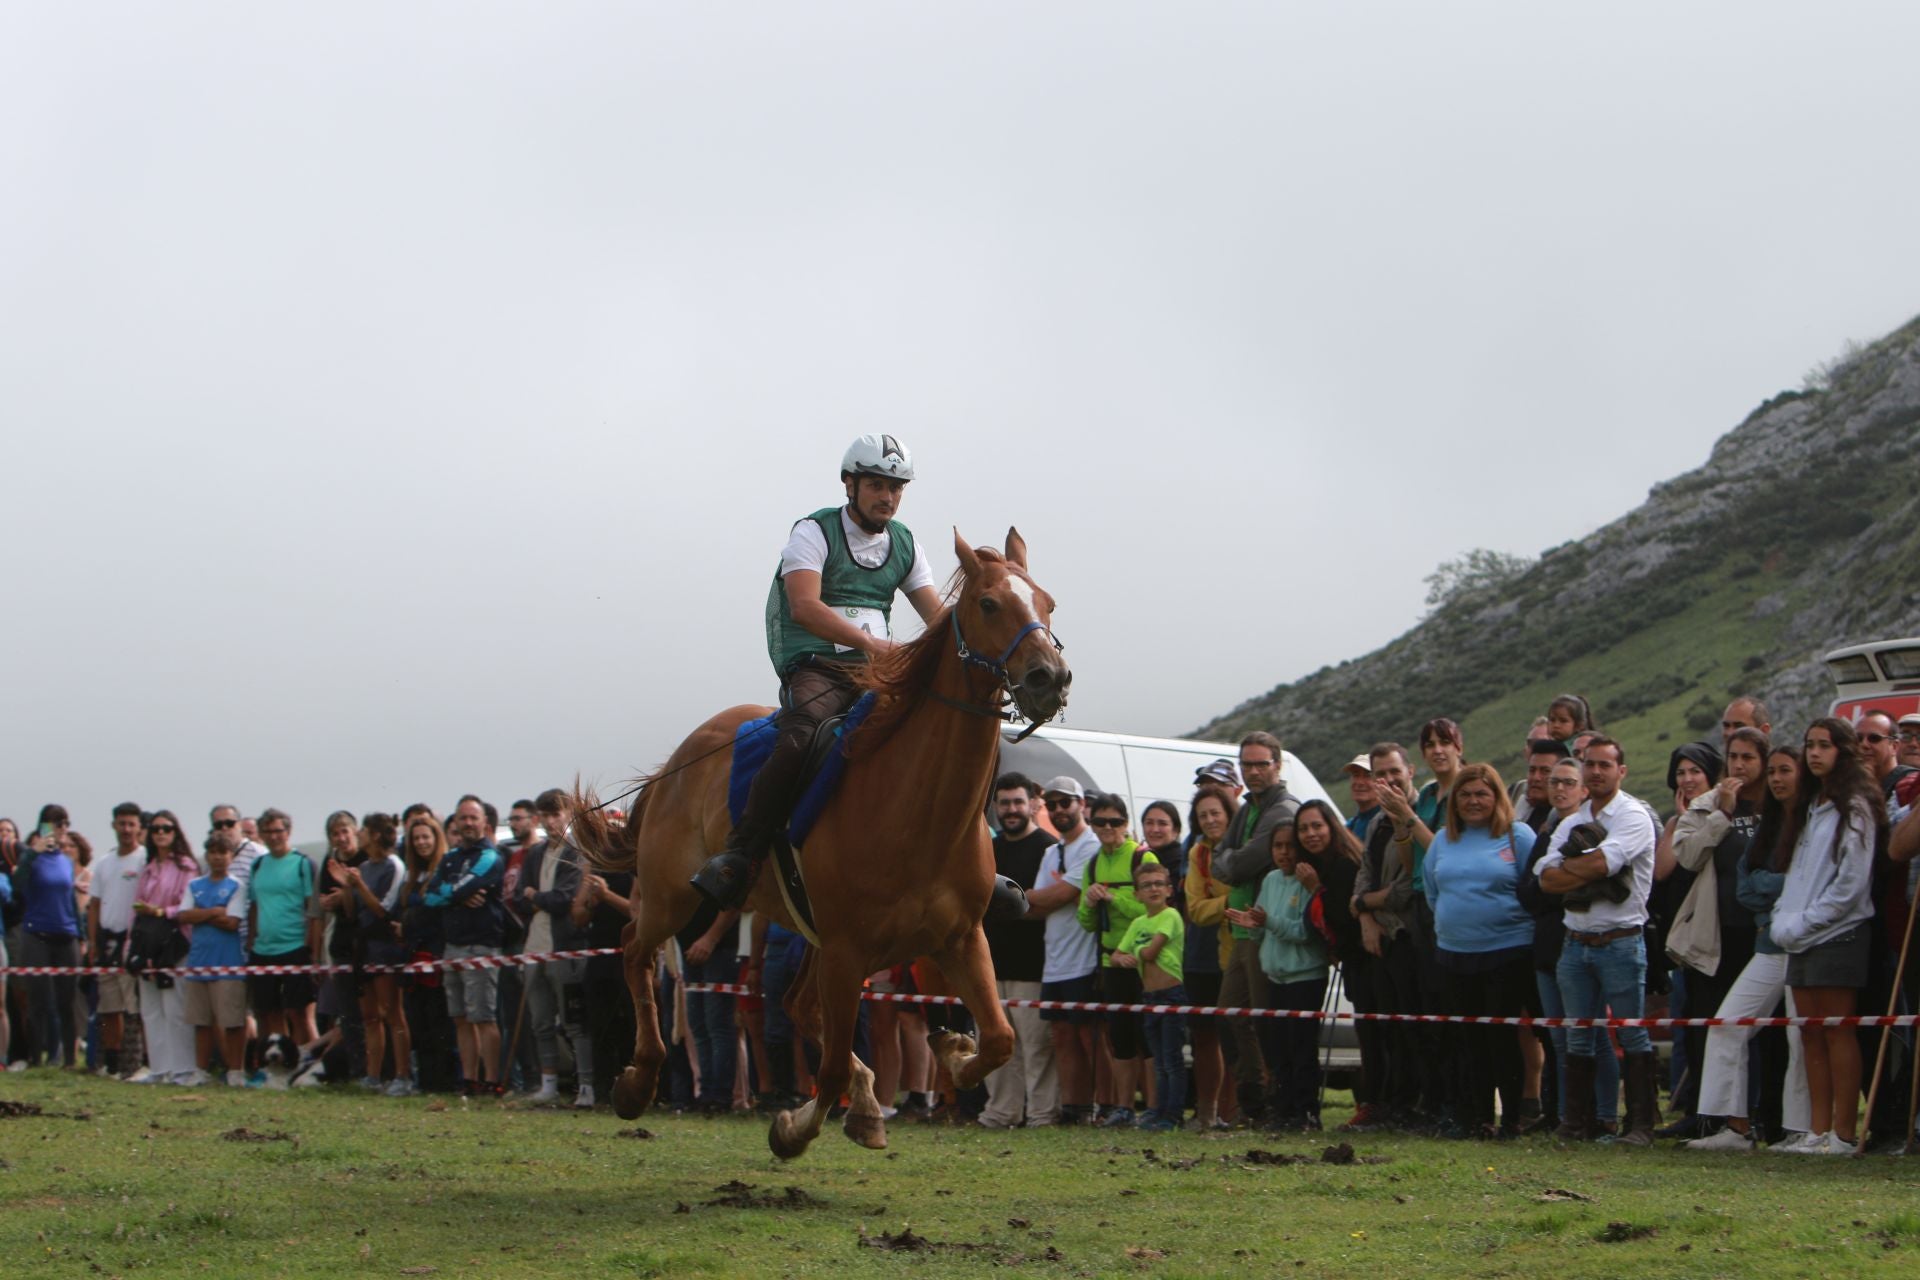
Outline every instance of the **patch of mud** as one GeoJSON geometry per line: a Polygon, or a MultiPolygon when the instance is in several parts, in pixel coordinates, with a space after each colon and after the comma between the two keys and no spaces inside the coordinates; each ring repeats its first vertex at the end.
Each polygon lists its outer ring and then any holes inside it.
{"type": "Polygon", "coordinates": [[[288,1142],[298,1145],[298,1136],[281,1131],[259,1132],[242,1126],[221,1134],[222,1139],[229,1142],[248,1143],[288,1142]]]}
{"type": "Polygon", "coordinates": [[[649,1130],[638,1126],[631,1128],[616,1131],[616,1137],[644,1140],[651,1140],[656,1136],[649,1130]]]}
{"type": "Polygon", "coordinates": [[[944,1242],[932,1240],[918,1234],[908,1224],[896,1233],[885,1232],[870,1236],[862,1229],[857,1242],[859,1247],[889,1252],[970,1255],[990,1260],[996,1265],[1020,1265],[1032,1261],[1063,1262],[1066,1256],[1051,1244],[1040,1252],[1032,1253],[1012,1251],[990,1242],[944,1242]]]}
{"type": "Polygon", "coordinates": [[[43,1114],[42,1108],[34,1104],[10,1100],[0,1099],[0,1118],[21,1118],[39,1116],[43,1114]]]}
{"type": "Polygon", "coordinates": [[[1658,1234],[1657,1229],[1649,1226],[1634,1224],[1623,1221],[1611,1221],[1593,1237],[1600,1243],[1619,1243],[1650,1238],[1658,1234]]]}
{"type": "Polygon", "coordinates": [[[722,1207],[740,1209],[810,1209],[827,1207],[827,1203],[796,1186],[787,1186],[781,1192],[761,1191],[754,1186],[735,1180],[714,1188],[715,1198],[702,1202],[709,1207],[722,1207]]]}

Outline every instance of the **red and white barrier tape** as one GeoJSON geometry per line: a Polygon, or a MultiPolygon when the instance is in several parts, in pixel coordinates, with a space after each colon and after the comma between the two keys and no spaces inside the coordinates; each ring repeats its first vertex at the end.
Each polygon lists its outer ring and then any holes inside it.
{"type": "MultiPolygon", "coordinates": [[[[1556,1018],[1335,1012],[1182,1005],[1155,1005],[1014,998],[1001,1000],[1002,1006],[1048,1010],[1218,1016],[1226,1017],[1328,1020],[1346,1022],[1373,1022],[1563,1028],[1618,1027],[1713,1027],[1717,1026],[1784,1027],[1902,1027],[1920,1024],[1920,1015],[1859,1015],[1823,1018],[1796,1017],[1684,1018],[1556,1018]]],[[[865,991],[861,995],[867,1001],[918,1004],[961,1005],[963,1001],[951,996],[865,991]]],[[[738,984],[694,984],[684,986],[689,993],[754,994],[750,989],[738,984]]]]}
{"type": "MultiPolygon", "coordinates": [[[[144,970],[139,976],[206,977],[241,978],[258,975],[331,974],[421,974],[445,971],[470,971],[515,967],[622,953],[619,947],[541,953],[508,954],[390,964],[308,964],[304,965],[278,964],[192,967],[186,966],[144,970]]],[[[0,966],[0,977],[21,976],[103,976],[129,973],[125,968],[109,966],[0,966]]]]}
{"type": "MultiPolygon", "coordinates": [[[[1302,1019],[1365,1022],[1563,1028],[1619,1027],[1676,1028],[1732,1026],[1751,1027],[1910,1027],[1920,1024],[1920,1015],[1852,1015],[1843,1017],[1637,1018],[1591,1018],[1336,1012],[1229,1007],[1048,1000],[1015,998],[1001,1001],[1007,1007],[1062,1011],[1197,1015],[1242,1018],[1302,1019]]],[[[418,961],[397,965],[270,965],[179,967],[146,970],[142,976],[245,978],[254,975],[326,974],[417,974],[509,968],[623,953],[618,947],[418,961]]],[[[0,966],[0,977],[96,976],[126,973],[123,968],[96,966],[0,966]]],[[[862,991],[863,999],[876,1002],[961,1005],[957,996],[862,991]]],[[[687,992],[749,996],[756,992],[741,984],[688,983],[687,992]]]]}

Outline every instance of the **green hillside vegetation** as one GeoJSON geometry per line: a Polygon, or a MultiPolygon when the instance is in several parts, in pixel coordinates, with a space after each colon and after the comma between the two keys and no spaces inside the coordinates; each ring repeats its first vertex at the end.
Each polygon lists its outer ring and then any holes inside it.
{"type": "Polygon", "coordinates": [[[1776,395],[1718,442],[1707,465],[1655,487],[1644,506],[1585,539],[1548,550],[1536,562],[1479,560],[1487,571],[1436,575],[1443,598],[1421,624],[1379,650],[1279,687],[1200,728],[1195,736],[1230,738],[1251,728],[1273,728],[1323,779],[1371,741],[1394,737],[1412,746],[1420,722],[1444,714],[1463,724],[1470,758],[1489,760],[1512,778],[1530,721],[1561,691],[1587,696],[1602,727],[1624,741],[1638,794],[1659,802],[1668,753],[1682,741],[1718,735],[1719,712],[1734,694],[1759,695],[1775,708],[1774,724],[1795,733],[1831,699],[1819,655],[1838,644],[1920,632],[1920,319],[1874,344],[1858,345],[1808,378],[1808,388],[1776,395]]]}

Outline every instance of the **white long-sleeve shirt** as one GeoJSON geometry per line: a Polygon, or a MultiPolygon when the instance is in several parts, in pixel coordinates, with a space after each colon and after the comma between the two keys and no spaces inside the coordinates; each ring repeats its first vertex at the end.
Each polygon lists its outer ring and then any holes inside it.
{"type": "Polygon", "coordinates": [[[1874,915],[1871,897],[1875,826],[1872,813],[1862,804],[1846,815],[1845,831],[1841,833],[1837,861],[1834,855],[1835,836],[1843,816],[1833,803],[1822,798],[1813,805],[1797,841],[1782,891],[1771,918],[1770,933],[1774,943],[1790,954],[1800,954],[1835,938],[1874,915]]]}
{"type": "Polygon", "coordinates": [[[1573,815],[1556,827],[1547,853],[1536,864],[1535,875],[1563,864],[1565,843],[1575,827],[1591,821],[1600,823],[1609,833],[1598,849],[1605,854],[1608,878],[1619,873],[1622,867],[1633,866],[1632,894],[1625,902],[1615,903],[1601,898],[1585,911],[1566,910],[1563,917],[1566,928],[1579,933],[1603,933],[1644,926],[1648,918],[1648,903],[1653,883],[1657,830],[1649,808],[1622,790],[1597,812],[1589,799],[1573,815]]]}

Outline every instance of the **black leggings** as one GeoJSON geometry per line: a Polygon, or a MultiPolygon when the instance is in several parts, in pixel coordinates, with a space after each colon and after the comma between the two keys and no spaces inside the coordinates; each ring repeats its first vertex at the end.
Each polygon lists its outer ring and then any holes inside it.
{"type": "MultiPolygon", "coordinates": [[[[1505,1119],[1510,1125],[1520,1114],[1523,1066],[1516,1028],[1506,1025],[1456,1025],[1443,1028],[1455,1064],[1453,1074],[1456,1120],[1467,1126],[1485,1126],[1494,1123],[1494,1096],[1499,1094],[1505,1119]]],[[[1520,949],[1490,968],[1468,973],[1442,968],[1447,1013],[1458,1016],[1522,1016],[1536,987],[1530,949],[1520,949]]]]}
{"type": "MultiPolygon", "coordinates": [[[[30,977],[25,980],[30,1014],[33,1054],[41,1055],[49,1065],[71,1065],[77,1030],[72,1023],[78,980],[72,975],[30,977]]],[[[77,967],[80,961],[78,938],[26,933],[18,963],[24,966],[77,967]]]]}

